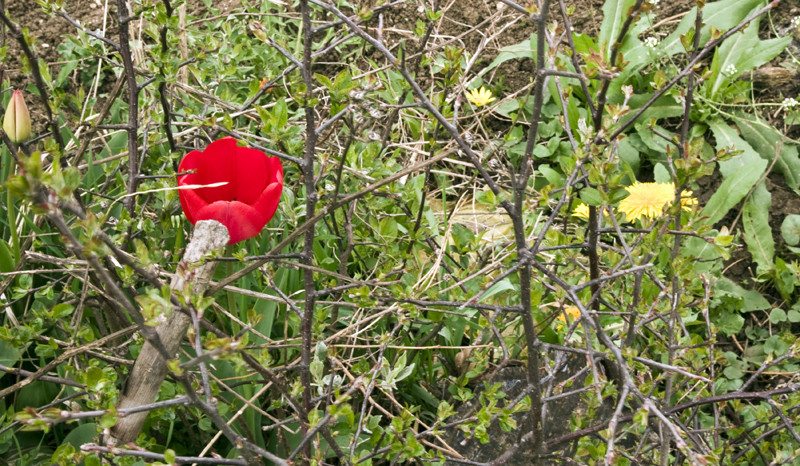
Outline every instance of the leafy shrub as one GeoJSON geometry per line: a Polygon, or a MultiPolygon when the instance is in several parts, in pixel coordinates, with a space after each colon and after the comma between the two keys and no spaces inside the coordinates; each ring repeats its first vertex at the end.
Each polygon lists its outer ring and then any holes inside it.
{"type": "Polygon", "coordinates": [[[0,263],[5,311],[0,336],[4,428],[0,434],[0,452],[9,463],[200,462],[212,452],[236,464],[437,462],[572,458],[588,463],[751,464],[793,460],[800,445],[796,430],[796,358],[798,216],[787,217],[781,230],[786,246],[772,238],[768,176],[774,170],[793,191],[800,187],[798,147],[753,108],[752,81],[741,78],[782,54],[793,38],[763,36],[763,18],[776,4],[758,0],[701,1],[673,27],[659,24],[653,0],[606,0],[598,32],[572,30],[572,7],[546,0],[523,7],[509,0],[472,29],[497,38],[522,18],[531,35],[494,53],[483,40],[473,50],[441,35],[449,13],[439,2],[419,5],[422,18],[401,34],[383,27],[398,2],[369,6],[301,0],[295,4],[242,1],[241,9],[223,14],[209,2],[187,14],[184,2],[141,0],[116,13],[117,33],[90,31],[71,18],[68,1],[40,1],[45,13],[73,23],[74,33],[59,46],[61,66],[39,60],[32,37],[4,11],[1,20],[20,53],[27,100],[34,110],[34,139],[17,145],[4,134],[0,165],[5,197],[0,263]],[[204,255],[201,267],[188,258],[192,227],[182,215],[175,181],[181,157],[225,136],[282,159],[285,185],[278,211],[261,235],[204,255]],[[751,284],[723,277],[725,262],[741,242],[758,268],[751,284]],[[529,84],[516,89],[503,83],[513,62],[532,67],[529,84]],[[167,373],[149,385],[156,400],[136,402],[141,373],[167,373]],[[720,185],[707,197],[697,181],[715,173],[720,185]],[[469,443],[495,443],[495,453],[466,453],[469,443]],[[176,359],[164,348],[178,345],[189,330],[176,359]]]}

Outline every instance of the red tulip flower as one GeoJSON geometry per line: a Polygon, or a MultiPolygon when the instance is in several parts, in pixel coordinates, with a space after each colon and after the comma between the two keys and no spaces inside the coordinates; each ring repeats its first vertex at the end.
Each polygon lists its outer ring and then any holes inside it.
{"type": "Polygon", "coordinates": [[[180,203],[188,220],[193,224],[201,220],[216,220],[226,226],[230,235],[229,245],[258,235],[275,213],[281,196],[283,184],[283,169],[278,157],[269,157],[259,150],[238,146],[235,139],[227,137],[211,143],[204,151],[192,151],[183,158],[179,167],[179,172],[193,171],[178,177],[178,186],[224,184],[219,186],[179,189],[180,203]]]}

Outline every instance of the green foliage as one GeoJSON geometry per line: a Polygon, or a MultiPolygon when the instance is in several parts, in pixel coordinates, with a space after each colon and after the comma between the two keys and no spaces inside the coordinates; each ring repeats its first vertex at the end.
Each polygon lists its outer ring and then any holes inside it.
{"type": "MultiPolygon", "coordinates": [[[[799,446],[794,433],[796,395],[785,382],[798,368],[796,326],[800,321],[800,215],[788,214],[774,238],[776,179],[790,190],[800,189],[798,145],[754,105],[748,74],[784,52],[792,37],[766,37],[759,18],[744,22],[767,4],[758,0],[701,1],[703,28],[695,32],[696,7],[676,25],[663,23],[654,1],[606,0],[598,31],[568,30],[551,4],[550,20],[520,42],[500,48],[466,46],[438,30],[451,21],[449,10],[422,8],[403,35],[379,27],[391,5],[357,8],[343,1],[337,7],[361,28],[356,32],[331,9],[312,2],[305,19],[299,5],[245,1],[236,12],[219,12],[209,0],[180,17],[181,2],[132,1],[137,114],[130,120],[131,91],[123,77],[124,51],[78,27],[58,47],[59,63],[19,61],[29,94],[44,94],[67,143],[60,145],[41,109],[33,126],[41,139],[0,148],[3,204],[0,228],[0,294],[5,311],[0,329],[1,455],[8,463],[136,464],[135,457],[88,447],[126,416],[120,404],[147,336],[173,313],[189,311],[193,322],[160,390],[136,444],[165,463],[209,449],[224,458],[266,451],[290,462],[378,464],[472,459],[466,445],[500,445],[503,453],[550,431],[551,453],[585,462],[755,464],[762,457],[790,462],[799,446]],[[218,264],[208,295],[169,286],[169,276],[178,270],[193,227],[181,216],[174,171],[185,152],[227,135],[283,158],[285,186],[278,211],[262,234],[204,259],[218,264]],[[726,278],[727,260],[745,251],[754,263],[750,280],[726,278]],[[667,197],[637,199],[636,181],[669,184],[667,197]],[[465,92],[483,86],[495,100],[476,105],[465,92]],[[585,433],[567,448],[560,428],[585,433]],[[529,76],[511,75],[519,64],[537,71],[529,76]],[[36,87],[33,70],[40,69],[46,86],[36,87]],[[711,193],[706,178],[720,179],[711,193]]],[[[519,12],[507,7],[480,25],[497,38],[520,19],[519,12]]],[[[70,2],[40,2],[49,16],[70,11],[70,2]]],[[[0,64],[15,60],[3,50],[0,64]]]]}

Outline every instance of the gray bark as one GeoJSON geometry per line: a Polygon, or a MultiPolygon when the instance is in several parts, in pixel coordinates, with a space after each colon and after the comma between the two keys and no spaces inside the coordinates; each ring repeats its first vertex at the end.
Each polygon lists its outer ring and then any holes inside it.
{"type": "MultiPolygon", "coordinates": [[[[182,292],[188,296],[187,290],[191,287],[191,295],[200,295],[204,293],[213,274],[217,262],[197,263],[209,253],[224,247],[229,241],[228,231],[221,223],[211,220],[197,222],[191,239],[170,285],[171,290],[182,292]]],[[[167,374],[167,362],[151,343],[146,341],[131,371],[117,409],[132,408],[153,403],[167,374]]],[[[168,318],[156,327],[159,338],[171,356],[176,354],[191,322],[191,318],[175,308],[168,318]]],[[[120,417],[116,425],[112,428],[109,442],[115,444],[135,442],[149,411],[144,411],[120,417]]]]}

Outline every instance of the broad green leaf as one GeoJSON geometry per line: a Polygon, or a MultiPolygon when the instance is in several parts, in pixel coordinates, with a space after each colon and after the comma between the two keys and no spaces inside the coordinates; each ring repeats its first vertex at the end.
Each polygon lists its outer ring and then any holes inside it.
{"type": "Polygon", "coordinates": [[[685,243],[685,247],[681,248],[681,254],[685,257],[691,258],[694,262],[693,266],[696,273],[716,273],[721,269],[720,264],[722,263],[720,249],[713,244],[701,238],[695,237],[689,237],[685,243]]]}
{"type": "Polygon", "coordinates": [[[790,265],[786,264],[787,263],[778,256],[775,261],[775,265],[774,286],[785,300],[790,300],[793,292],[797,284],[797,277],[790,265]]]}
{"type": "Polygon", "coordinates": [[[703,210],[702,214],[708,217],[707,224],[715,224],[725,216],[730,209],[737,205],[746,196],[750,189],[759,179],[761,174],[766,166],[766,162],[752,171],[741,171],[738,175],[729,177],[722,182],[715,194],[711,197],[703,210]]]}
{"type": "Polygon", "coordinates": [[[729,337],[739,332],[744,324],[744,319],[741,315],[725,310],[716,318],[714,323],[716,324],[719,331],[729,337]]]}
{"type": "Polygon", "coordinates": [[[122,131],[115,134],[110,140],[106,147],[110,150],[103,150],[101,153],[101,157],[106,157],[117,154],[127,149],[128,133],[124,131],[122,131]]]}
{"type": "Polygon", "coordinates": [[[74,310],[74,306],[64,303],[57,303],[52,309],[52,314],[53,318],[60,319],[69,315],[71,315],[74,310]]]}
{"type": "Polygon", "coordinates": [[[711,225],[722,219],[728,211],[742,201],[759,180],[767,167],[767,162],[760,157],[745,141],[738,137],[737,133],[724,122],[720,120],[714,120],[709,123],[710,128],[715,136],[718,150],[732,147],[743,152],[724,162],[718,164],[723,177],[723,182],[707,203],[703,211],[703,215],[709,217],[707,221],[711,225]]]}
{"type": "Polygon", "coordinates": [[[670,143],[662,137],[662,135],[672,139],[674,135],[671,131],[657,125],[651,127],[643,122],[635,125],[634,126],[643,143],[647,146],[647,148],[657,153],[666,154],[670,143]],[[656,135],[657,131],[661,135],[656,135]]]}
{"type": "Polygon", "coordinates": [[[800,243],[800,215],[794,214],[789,214],[784,220],[781,226],[781,234],[786,243],[793,246],[800,243]]]}
{"type": "Polygon", "coordinates": [[[763,180],[744,204],[743,215],[744,238],[749,252],[758,266],[757,270],[759,274],[769,271],[773,269],[774,245],[771,228],[769,224],[769,209],[771,205],[771,196],[763,180]]]}
{"type": "Polygon", "coordinates": [[[0,241],[0,273],[7,273],[13,271],[15,267],[14,255],[11,249],[6,241],[0,241]]]}
{"type": "Polygon", "coordinates": [[[769,318],[771,323],[776,324],[783,322],[787,320],[787,313],[783,309],[777,308],[773,308],[770,312],[769,318]]]}
{"type": "Polygon", "coordinates": [[[752,147],[740,137],[738,132],[721,119],[717,119],[709,122],[709,127],[712,131],[716,140],[716,149],[721,150],[731,148],[742,152],[726,161],[719,162],[719,169],[724,179],[739,172],[745,170],[754,170],[754,167],[763,164],[766,169],[766,163],[752,147]]]}
{"type": "Polygon", "coordinates": [[[561,187],[564,183],[564,177],[563,175],[546,164],[541,164],[536,170],[546,179],[548,183],[552,184],[556,187],[561,187]]]}
{"type": "Polygon", "coordinates": [[[603,198],[598,190],[594,188],[585,188],[581,190],[580,197],[585,203],[591,206],[599,206],[603,204],[603,198]]]}
{"type": "MultiPolygon", "coordinates": [[[[652,48],[645,45],[643,41],[639,39],[654,23],[655,15],[648,13],[640,13],[637,18],[631,25],[620,46],[620,52],[624,61],[624,66],[620,71],[618,76],[612,80],[609,90],[609,103],[620,103],[623,98],[621,86],[625,84],[631,76],[637,73],[646,66],[659,58],[660,48],[658,53],[652,48]]],[[[628,13],[635,2],[625,2],[627,7],[623,14],[623,21],[628,18],[628,13]]],[[[610,3],[620,3],[617,1],[611,2],[607,1],[606,6],[610,3]]],[[[610,53],[606,58],[610,60],[610,53]]],[[[616,40],[615,36],[612,40],[616,40]]]]}
{"type": "Polygon", "coordinates": [[[762,294],[755,290],[745,290],[742,294],[743,298],[743,302],[741,310],[744,312],[751,312],[757,310],[762,310],[767,309],[771,306],[769,302],[762,294]]]}
{"type": "Polygon", "coordinates": [[[733,81],[740,75],[768,62],[781,53],[791,41],[791,36],[769,40],[762,40],[758,38],[759,20],[757,19],[746,27],[743,33],[735,34],[724,41],[715,52],[710,69],[712,73],[711,77],[704,85],[705,95],[712,99],[716,98],[725,85],[733,81]],[[725,71],[729,69],[735,69],[732,73],[725,71]]]}
{"type": "Polygon", "coordinates": [[[629,11],[634,4],[636,0],[607,0],[603,6],[603,19],[598,36],[598,42],[604,51],[604,58],[608,61],[611,55],[611,48],[616,41],[628,16],[629,11]]]}
{"type": "Polygon", "coordinates": [[[720,277],[714,285],[714,294],[717,298],[725,296],[735,298],[737,311],[745,312],[751,312],[757,310],[770,309],[770,304],[758,291],[745,289],[731,280],[725,277],[720,277]]]}
{"type": "Polygon", "coordinates": [[[508,100],[504,100],[493,110],[507,118],[511,118],[511,113],[517,113],[520,109],[520,99],[510,99],[508,100]]]}
{"type": "Polygon", "coordinates": [[[741,132],[742,137],[757,151],[760,156],[771,163],[778,156],[774,166],[774,170],[782,174],[788,186],[793,189],[800,187],[800,159],[797,146],[792,144],[774,127],[758,119],[754,116],[743,112],[737,112],[734,121],[741,132]]]}
{"type": "Polygon", "coordinates": [[[18,362],[20,358],[20,354],[19,349],[10,343],[4,340],[0,340],[0,364],[9,367],[13,367],[18,362]]]}
{"type": "Polygon", "coordinates": [[[789,348],[789,345],[781,339],[779,335],[773,335],[767,339],[764,344],[764,348],[765,352],[774,354],[774,356],[781,356],[787,352],[789,348]]]}
{"type": "Polygon", "coordinates": [[[576,31],[573,35],[573,42],[575,46],[576,51],[581,54],[588,53],[592,51],[599,51],[599,47],[592,37],[588,34],[581,33],[576,31]]]}
{"type": "Polygon", "coordinates": [[[536,34],[532,34],[530,38],[509,46],[502,48],[492,63],[478,73],[479,77],[507,61],[518,58],[528,58],[535,59],[536,53],[536,34]]]}
{"type": "Polygon", "coordinates": [[[670,174],[666,167],[661,163],[657,163],[654,168],[654,178],[657,183],[669,183],[673,181],[670,174]]]}
{"type": "MultiPolygon", "coordinates": [[[[653,118],[662,119],[682,116],[684,111],[683,106],[670,95],[664,95],[659,98],[638,117],[637,121],[642,122],[646,122],[653,118]]],[[[629,100],[629,105],[633,113],[646,104],[652,96],[652,92],[647,94],[635,95],[629,100]]]]}
{"type": "Polygon", "coordinates": [[[76,427],[69,432],[62,442],[62,445],[69,443],[79,450],[82,445],[96,441],[98,437],[97,429],[95,423],[87,423],[76,427]]]}
{"type": "Polygon", "coordinates": [[[496,283],[485,292],[479,301],[484,302],[493,296],[504,291],[512,291],[517,289],[515,287],[508,278],[506,278],[496,283]]]}
{"type": "Polygon", "coordinates": [[[744,373],[736,366],[728,366],[723,370],[723,374],[729,379],[739,379],[743,377],[744,373]]]}
{"type": "MultiPolygon", "coordinates": [[[[710,25],[722,31],[731,29],[745,19],[751,11],[765,3],[763,0],[723,0],[715,2],[708,2],[703,9],[703,27],[701,31],[700,45],[702,46],[707,43],[710,37],[710,25]]],[[[685,15],[675,30],[665,39],[660,44],[660,48],[668,55],[684,52],[680,37],[695,26],[697,9],[695,6],[689,13],[685,15]]]]}
{"type": "Polygon", "coordinates": [[[630,165],[631,169],[636,173],[638,172],[641,163],[640,156],[640,152],[631,142],[629,137],[625,137],[620,142],[618,146],[618,153],[621,159],[630,165]]]}

